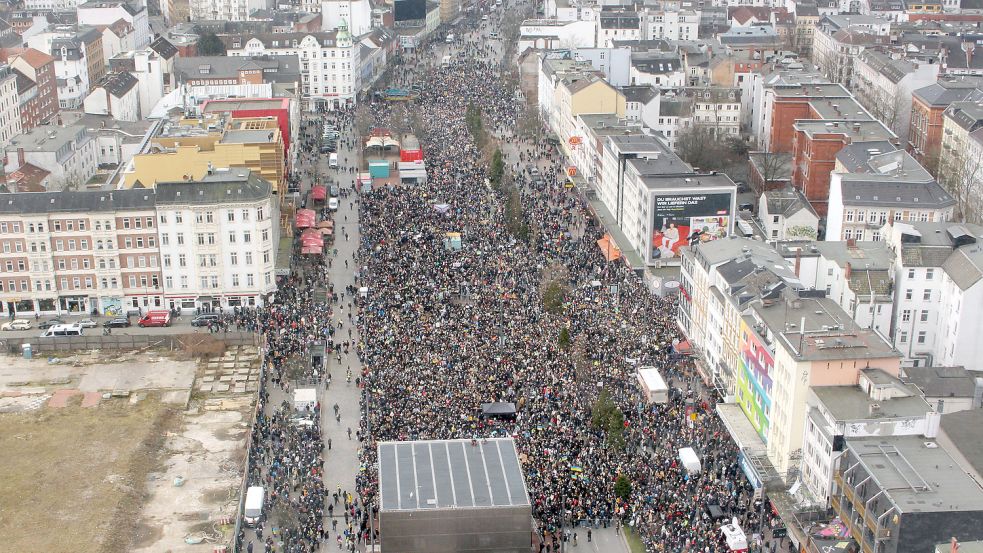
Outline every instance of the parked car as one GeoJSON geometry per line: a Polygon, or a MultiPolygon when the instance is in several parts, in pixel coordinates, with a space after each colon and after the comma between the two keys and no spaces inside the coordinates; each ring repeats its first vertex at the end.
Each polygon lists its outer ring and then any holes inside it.
{"type": "Polygon", "coordinates": [[[334,211],[338,210],[339,206],[339,202],[337,198],[333,197],[329,199],[328,204],[328,208],[333,211],[334,211]]]}
{"type": "Polygon", "coordinates": [[[25,319],[15,319],[15,320],[6,322],[0,325],[0,330],[4,331],[23,330],[27,330],[32,328],[31,322],[25,319]]]}
{"type": "Polygon", "coordinates": [[[129,318],[119,317],[108,320],[102,325],[107,328],[121,328],[130,327],[131,325],[129,318]]]}
{"type": "Polygon", "coordinates": [[[88,318],[80,320],[75,323],[84,328],[95,328],[99,325],[91,319],[88,318]]]}
{"type": "Polygon", "coordinates": [[[329,188],[330,195],[333,197],[336,197],[340,195],[340,190],[338,185],[336,184],[332,184],[329,188]]]}
{"type": "Polygon", "coordinates": [[[38,328],[43,330],[47,329],[56,325],[62,325],[67,324],[63,320],[56,318],[54,319],[50,319],[39,324],[38,328]]]}
{"type": "Polygon", "coordinates": [[[195,327],[200,327],[207,326],[220,320],[220,316],[216,314],[202,314],[204,315],[199,315],[193,318],[190,324],[195,327]]]}

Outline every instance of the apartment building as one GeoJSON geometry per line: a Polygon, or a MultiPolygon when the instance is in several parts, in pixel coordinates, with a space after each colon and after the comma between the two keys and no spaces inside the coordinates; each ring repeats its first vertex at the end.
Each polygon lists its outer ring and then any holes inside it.
{"type": "Polygon", "coordinates": [[[125,188],[135,187],[138,182],[145,187],[154,187],[159,182],[203,178],[211,168],[247,167],[271,183],[276,191],[285,188],[287,143],[278,116],[237,117],[227,111],[202,113],[200,117],[175,116],[159,129],[158,133],[150,138],[146,150],[135,156],[122,173],[125,188]]]}
{"type": "Polygon", "coordinates": [[[338,107],[353,103],[362,86],[360,81],[361,69],[361,44],[353,41],[352,36],[344,26],[335,31],[314,33],[287,32],[283,33],[262,33],[244,37],[240,35],[222,36],[229,56],[244,56],[281,55],[296,56],[300,61],[302,93],[310,109],[321,104],[338,107]]]}
{"type": "Polygon", "coordinates": [[[108,315],[116,315],[126,311],[126,307],[161,306],[161,296],[153,193],[143,190],[132,191],[56,192],[12,195],[0,204],[0,311],[4,315],[34,316],[40,314],[84,313],[95,312],[108,315]]]}
{"type": "Polygon", "coordinates": [[[279,220],[278,201],[271,184],[246,168],[217,169],[194,181],[162,182],[156,186],[156,204],[166,306],[171,309],[209,311],[264,305],[276,288],[274,269],[279,241],[279,220]]]}
{"type": "Polygon", "coordinates": [[[5,168],[8,173],[16,170],[27,163],[50,172],[50,183],[54,190],[83,187],[96,173],[98,168],[97,146],[93,136],[84,125],[76,123],[63,126],[45,126],[37,127],[14,138],[8,147],[5,168]]]}
{"type": "Polygon", "coordinates": [[[79,4],[76,10],[79,25],[105,26],[110,25],[121,19],[126,22],[132,27],[134,34],[134,48],[144,48],[150,44],[151,36],[148,11],[146,5],[138,2],[132,2],[128,0],[92,0],[79,4]]]}
{"type": "Polygon", "coordinates": [[[865,49],[870,47],[890,44],[891,23],[885,19],[868,15],[846,14],[827,16],[821,19],[814,32],[812,49],[814,62],[831,81],[842,84],[848,88],[853,88],[853,78],[854,62],[865,49]]]}
{"type": "Polygon", "coordinates": [[[956,536],[961,540],[983,539],[983,527],[977,523],[983,516],[983,494],[978,483],[937,440],[938,426],[927,427],[923,435],[847,439],[834,475],[835,484],[831,498],[833,510],[849,529],[861,552],[912,553],[932,550],[937,543],[956,536]]]}
{"type": "Polygon", "coordinates": [[[9,59],[10,66],[17,75],[17,84],[19,96],[19,109],[22,130],[28,131],[52,119],[59,112],[59,104],[55,73],[54,58],[48,54],[32,48],[27,49],[9,59]]]}
{"type": "Polygon", "coordinates": [[[908,139],[908,149],[916,159],[931,171],[935,171],[937,168],[943,133],[943,113],[953,102],[983,99],[983,92],[978,88],[982,83],[977,79],[941,79],[933,83],[913,91],[908,139]]]}
{"type": "Polygon", "coordinates": [[[923,63],[917,60],[896,59],[885,53],[868,49],[858,56],[854,63],[853,91],[857,100],[877,119],[898,136],[905,136],[910,126],[912,111],[912,101],[913,91],[933,84],[937,80],[940,66],[936,63],[923,63]]]}
{"type": "Polygon", "coordinates": [[[22,125],[20,114],[20,97],[18,83],[18,74],[8,64],[1,64],[0,69],[0,147],[6,147],[15,136],[21,133],[22,125]]]}

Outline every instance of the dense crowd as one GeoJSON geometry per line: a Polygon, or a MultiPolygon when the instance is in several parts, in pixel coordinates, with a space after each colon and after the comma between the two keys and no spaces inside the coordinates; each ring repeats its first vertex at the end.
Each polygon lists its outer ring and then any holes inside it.
{"type": "MultiPolygon", "coordinates": [[[[423,90],[414,111],[425,153],[429,180],[425,186],[378,189],[360,198],[362,281],[372,292],[361,310],[363,344],[359,345],[368,391],[361,431],[368,438],[362,453],[364,466],[375,464],[375,441],[389,440],[469,438],[507,434],[516,437],[536,518],[542,522],[542,549],[553,549],[581,526],[624,522],[638,529],[650,551],[725,551],[719,528],[704,510],[712,502],[731,509],[747,527],[758,528],[754,512],[749,512],[750,490],[738,467],[735,447],[713,410],[713,398],[699,394],[691,367],[672,354],[672,344],[680,338],[675,322],[675,301],[654,296],[624,262],[608,262],[596,242],[603,234],[582,197],[564,188],[560,158],[547,142],[520,139],[516,123],[521,111],[512,90],[501,84],[498,61],[488,59],[496,49],[473,32],[461,35],[462,51],[448,66],[437,68],[428,56],[413,57],[396,72],[396,82],[414,82],[423,90]],[[470,105],[480,106],[486,128],[501,138],[532,240],[515,237],[506,224],[503,196],[487,185],[487,168],[464,119],[470,105]],[[603,431],[591,426],[592,409],[602,388],[610,394],[625,415],[624,447],[611,446],[603,431]],[[633,374],[638,365],[658,366],[676,387],[668,403],[654,406],[643,403],[633,374]],[[563,312],[554,315],[544,310],[543,282],[558,278],[566,291],[563,312]],[[482,402],[511,401],[520,407],[515,422],[481,417],[482,402]],[[678,448],[691,446],[702,454],[703,472],[690,476],[678,463],[678,448]],[[616,497],[613,483],[622,474],[634,485],[626,501],[616,497]],[[446,248],[445,237],[450,231],[463,233],[463,249],[446,248]],[[557,336],[567,327],[573,346],[562,346],[557,336]]],[[[389,104],[372,106],[378,126],[398,126],[389,104]]],[[[359,480],[359,492],[368,499],[377,493],[377,476],[370,471],[359,480]]]]}

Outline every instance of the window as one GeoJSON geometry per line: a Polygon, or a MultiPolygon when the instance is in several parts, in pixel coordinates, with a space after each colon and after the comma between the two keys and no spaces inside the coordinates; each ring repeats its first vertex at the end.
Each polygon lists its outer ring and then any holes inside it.
{"type": "Polygon", "coordinates": [[[208,244],[213,245],[216,243],[215,234],[213,233],[208,233],[207,236],[207,240],[208,244]]]}
{"type": "Polygon", "coordinates": [[[865,216],[865,211],[860,209],[857,213],[857,222],[864,222],[866,217],[865,216]]]}
{"type": "Polygon", "coordinates": [[[181,212],[175,212],[175,221],[178,225],[179,224],[183,223],[183,217],[181,212]]]}
{"type": "Polygon", "coordinates": [[[134,224],[136,229],[142,229],[142,221],[139,217],[135,217],[134,220],[134,224]]]}
{"type": "Polygon", "coordinates": [[[264,272],[264,281],[266,285],[270,285],[272,282],[272,275],[270,272],[266,272],[265,274],[264,272]]]}
{"type": "Polygon", "coordinates": [[[160,223],[162,224],[166,224],[167,222],[167,217],[165,213],[161,213],[159,216],[160,223]]]}
{"type": "Polygon", "coordinates": [[[930,301],[931,299],[932,294],[931,289],[925,289],[923,292],[923,300],[926,301],[930,301]]]}
{"type": "Polygon", "coordinates": [[[183,268],[187,266],[187,262],[186,255],[184,254],[179,254],[178,257],[178,265],[183,268]]]}
{"type": "Polygon", "coordinates": [[[920,314],[920,321],[923,322],[927,322],[929,318],[929,311],[927,310],[922,310],[920,314]]]}
{"type": "Polygon", "coordinates": [[[180,278],[181,287],[182,289],[186,289],[189,287],[188,282],[188,276],[186,275],[181,275],[180,278]]]}
{"type": "Polygon", "coordinates": [[[905,299],[907,300],[911,300],[913,296],[913,290],[911,289],[906,289],[905,294],[905,299]]]}
{"type": "Polygon", "coordinates": [[[209,211],[205,213],[205,219],[206,223],[213,223],[214,221],[214,216],[213,212],[209,211]]]}
{"type": "Polygon", "coordinates": [[[251,287],[254,286],[254,275],[251,273],[247,273],[246,278],[246,280],[247,286],[251,287]]]}
{"type": "Polygon", "coordinates": [[[184,245],[184,237],[183,233],[177,233],[176,235],[176,239],[177,245],[184,245]]]}
{"type": "Polygon", "coordinates": [[[917,337],[917,343],[920,344],[924,344],[926,340],[926,331],[919,331],[917,337]]]}
{"type": "Polygon", "coordinates": [[[208,257],[209,262],[209,266],[214,267],[218,266],[217,265],[217,255],[213,254],[209,254],[208,257]]]}
{"type": "Polygon", "coordinates": [[[202,233],[198,233],[197,235],[196,233],[196,238],[198,245],[204,245],[205,243],[205,235],[202,233]]]}
{"type": "Polygon", "coordinates": [[[171,267],[171,255],[167,254],[166,253],[163,257],[163,265],[166,269],[171,267]]]}
{"type": "Polygon", "coordinates": [[[909,279],[913,279],[915,278],[916,270],[912,268],[908,270],[908,277],[909,279]]]}
{"type": "Polygon", "coordinates": [[[268,230],[265,230],[265,228],[262,232],[262,238],[263,242],[268,242],[269,240],[269,235],[268,230]]]}
{"type": "Polygon", "coordinates": [[[201,277],[200,278],[200,288],[204,289],[208,287],[208,278],[207,276],[203,276],[201,277]]]}
{"type": "Polygon", "coordinates": [[[227,219],[230,223],[235,221],[235,215],[234,210],[231,209],[227,211],[227,219]]]}
{"type": "Polygon", "coordinates": [[[253,263],[252,252],[246,252],[245,255],[245,259],[244,261],[246,265],[252,265],[253,263]]]}
{"type": "Polygon", "coordinates": [[[271,254],[269,250],[263,252],[263,263],[266,264],[270,263],[271,254]]]}
{"type": "Polygon", "coordinates": [[[54,221],[53,223],[53,227],[54,231],[61,231],[61,222],[59,221],[54,221]]]}
{"type": "Polygon", "coordinates": [[[854,213],[852,210],[848,210],[847,212],[846,210],[845,218],[847,222],[853,222],[854,220],[854,213]]]}
{"type": "Polygon", "coordinates": [[[144,239],[141,237],[137,237],[136,240],[136,247],[139,248],[143,248],[144,246],[144,239]]]}
{"type": "MultiPolygon", "coordinates": [[[[249,221],[250,219],[250,211],[247,209],[243,209],[241,213],[242,220],[245,221],[249,221]]],[[[260,207],[259,213],[261,214],[262,211],[260,207]]]]}
{"type": "Polygon", "coordinates": [[[129,229],[130,227],[130,219],[128,218],[124,218],[123,221],[123,228],[125,229],[129,229]]]}
{"type": "Polygon", "coordinates": [[[200,212],[198,213],[196,213],[196,222],[199,223],[203,223],[204,221],[204,214],[200,212]]]}
{"type": "Polygon", "coordinates": [[[131,238],[127,237],[124,241],[125,245],[125,248],[128,249],[132,248],[132,242],[131,238]]]}
{"type": "Polygon", "coordinates": [[[902,313],[902,322],[909,322],[911,319],[911,310],[903,310],[902,313]]]}
{"type": "Polygon", "coordinates": [[[243,242],[247,244],[251,243],[251,232],[249,231],[244,231],[243,234],[243,242]]]}
{"type": "Polygon", "coordinates": [[[932,268],[927,268],[925,276],[926,280],[932,280],[934,277],[934,269],[932,268]]]}
{"type": "Polygon", "coordinates": [[[234,273],[233,275],[232,273],[232,286],[235,287],[239,287],[240,283],[239,275],[234,273]]]}
{"type": "Polygon", "coordinates": [[[206,267],[207,265],[207,256],[205,255],[200,255],[202,254],[198,255],[199,263],[198,265],[201,267],[206,267]]]}
{"type": "Polygon", "coordinates": [[[848,240],[852,239],[852,229],[845,229],[844,232],[844,239],[848,240]]]}
{"type": "Polygon", "coordinates": [[[136,276],[132,275],[131,274],[128,278],[129,287],[132,288],[136,288],[137,284],[136,276]]]}
{"type": "Polygon", "coordinates": [[[173,277],[171,276],[166,276],[164,280],[165,284],[165,289],[173,289],[173,277]]]}
{"type": "Polygon", "coordinates": [[[230,232],[229,235],[229,243],[231,244],[235,244],[236,242],[236,236],[235,232],[230,232]]]}
{"type": "Polygon", "coordinates": [[[236,252],[232,252],[231,254],[230,252],[230,264],[235,267],[238,263],[238,256],[236,252]]]}
{"type": "Polygon", "coordinates": [[[168,246],[169,244],[169,235],[165,233],[161,235],[161,245],[164,246],[168,246]]]}
{"type": "Polygon", "coordinates": [[[211,276],[211,287],[214,288],[218,288],[219,286],[218,276],[211,276]]]}

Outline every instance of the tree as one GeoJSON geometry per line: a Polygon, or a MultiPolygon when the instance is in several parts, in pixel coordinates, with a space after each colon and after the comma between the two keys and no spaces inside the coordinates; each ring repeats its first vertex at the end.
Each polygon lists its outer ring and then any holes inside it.
{"type": "Polygon", "coordinates": [[[227,52],[224,44],[216,34],[210,31],[204,30],[200,28],[196,28],[199,38],[197,45],[197,53],[201,56],[225,56],[227,52]]]}
{"type": "Polygon", "coordinates": [[[954,147],[945,150],[939,164],[939,169],[937,177],[940,183],[956,202],[955,212],[955,219],[974,223],[983,220],[983,174],[983,154],[975,148],[968,148],[958,142],[954,147]]]}
{"type": "Polygon", "coordinates": [[[711,126],[697,124],[680,131],[677,136],[676,143],[676,150],[679,156],[686,162],[704,171],[721,171],[728,165],[727,161],[730,157],[730,148],[723,140],[719,139],[711,126]]]}
{"type": "Polygon", "coordinates": [[[623,413],[614,401],[610,394],[606,389],[602,389],[593,407],[592,412],[591,424],[595,428],[604,431],[606,434],[608,444],[616,449],[620,449],[624,447],[624,423],[625,421],[623,413]]]}
{"type": "Polygon", "coordinates": [[[571,344],[571,338],[569,330],[566,326],[561,328],[558,337],[558,344],[561,349],[568,349],[571,344]]]}
{"type": "Polygon", "coordinates": [[[616,480],[614,488],[615,495],[623,501],[628,501],[632,491],[632,486],[630,480],[623,474],[619,474],[616,480]]]}
{"type": "Polygon", "coordinates": [[[770,183],[774,182],[782,178],[786,178],[791,179],[791,174],[784,174],[790,172],[789,162],[792,157],[786,153],[775,153],[769,152],[755,151],[748,154],[749,158],[760,178],[749,178],[749,184],[754,194],[756,199],[768,189],[770,183]]]}
{"type": "Polygon", "coordinates": [[[566,293],[562,284],[557,281],[553,281],[547,286],[543,296],[543,305],[546,312],[552,314],[558,314],[562,311],[566,293]]]}

